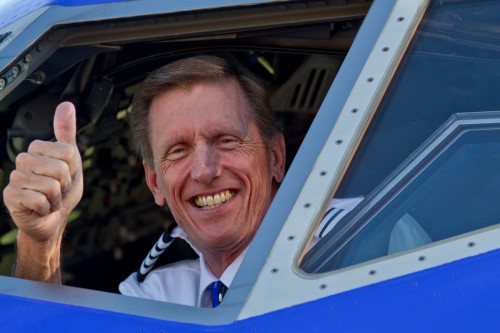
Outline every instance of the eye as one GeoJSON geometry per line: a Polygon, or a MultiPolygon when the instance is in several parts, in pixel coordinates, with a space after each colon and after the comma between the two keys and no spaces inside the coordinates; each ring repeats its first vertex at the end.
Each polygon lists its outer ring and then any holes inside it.
{"type": "Polygon", "coordinates": [[[182,145],[176,145],[171,148],[168,151],[166,155],[166,159],[172,161],[174,161],[182,158],[187,155],[188,151],[187,147],[186,147],[182,145]]]}
{"type": "Polygon", "coordinates": [[[233,136],[224,136],[220,138],[218,142],[223,148],[233,148],[237,146],[239,144],[240,140],[237,138],[233,136]]]}

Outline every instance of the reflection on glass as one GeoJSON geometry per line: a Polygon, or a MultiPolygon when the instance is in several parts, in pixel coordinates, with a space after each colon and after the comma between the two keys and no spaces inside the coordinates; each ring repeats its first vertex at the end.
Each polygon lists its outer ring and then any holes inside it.
{"type": "Polygon", "coordinates": [[[385,182],[359,205],[310,252],[304,261],[303,267],[306,271],[323,272],[357,264],[366,261],[407,250],[465,233],[500,223],[500,121],[500,112],[457,114],[433,136],[385,182]]]}
{"type": "MultiPolygon", "coordinates": [[[[500,196],[500,174],[495,174],[500,168],[500,135],[497,129],[468,129],[453,137],[452,143],[444,139],[447,135],[439,128],[457,113],[473,113],[491,110],[500,110],[500,29],[500,1],[446,1],[432,1],[378,108],[372,121],[335,196],[339,198],[366,197],[364,202],[340,221],[332,231],[304,256],[301,266],[306,272],[324,272],[399,252],[499,223],[500,209],[496,209],[500,196]],[[407,164],[420,153],[428,157],[419,167],[407,164]],[[419,146],[427,149],[425,155],[421,148],[416,155],[411,155],[419,146]],[[431,147],[431,141],[440,142],[443,146],[431,147]],[[387,179],[394,182],[389,188],[387,179]]],[[[477,117],[485,116],[480,112],[477,117]]]]}

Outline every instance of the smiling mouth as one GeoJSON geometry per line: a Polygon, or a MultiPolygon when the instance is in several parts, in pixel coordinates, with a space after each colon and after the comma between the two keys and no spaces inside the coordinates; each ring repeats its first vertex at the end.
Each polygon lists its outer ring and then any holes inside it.
{"type": "Polygon", "coordinates": [[[234,192],[227,190],[214,195],[202,196],[197,196],[195,199],[195,203],[197,207],[204,209],[210,209],[218,207],[225,202],[229,201],[233,196],[234,192]]]}

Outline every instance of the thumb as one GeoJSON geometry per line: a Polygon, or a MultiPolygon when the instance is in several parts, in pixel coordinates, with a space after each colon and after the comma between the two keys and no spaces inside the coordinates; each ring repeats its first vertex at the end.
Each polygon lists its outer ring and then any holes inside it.
{"type": "Polygon", "coordinates": [[[75,108],[73,104],[69,102],[61,102],[57,107],[55,112],[53,125],[54,127],[54,133],[57,141],[68,144],[76,145],[76,112],[75,108]]]}

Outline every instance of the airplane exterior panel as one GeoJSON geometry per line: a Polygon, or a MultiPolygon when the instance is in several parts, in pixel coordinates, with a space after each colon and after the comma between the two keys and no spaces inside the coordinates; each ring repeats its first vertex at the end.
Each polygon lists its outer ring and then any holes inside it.
{"type": "Polygon", "coordinates": [[[81,307],[8,295],[0,293],[0,324],[3,332],[170,332],[260,332],[264,331],[281,332],[361,332],[365,331],[388,332],[497,332],[500,325],[500,264],[500,249],[480,255],[471,257],[434,268],[292,307],[226,325],[210,326],[186,324],[81,307]]]}
{"type": "MultiPolygon", "coordinates": [[[[142,0],[38,0],[24,0],[20,1],[14,0],[3,0],[0,4],[0,13],[9,13],[12,15],[3,15],[0,19],[0,28],[18,20],[30,13],[35,11],[41,8],[53,6],[75,7],[93,5],[103,5],[111,3],[126,2],[139,2],[142,0]]],[[[194,1],[164,1],[169,3],[168,6],[174,10],[187,10],[197,8],[204,8],[218,6],[235,5],[269,1],[271,0],[257,1],[233,0],[213,0],[209,1],[198,0],[194,1]]]]}
{"type": "MultiPolygon", "coordinates": [[[[309,130],[300,143],[297,154],[223,303],[216,309],[196,308],[120,295],[75,283],[78,288],[48,284],[0,276],[0,332],[330,332],[500,332],[500,228],[494,213],[492,225],[456,233],[450,238],[439,238],[424,246],[363,261],[322,271],[308,271],[301,265],[316,224],[332,197],[340,197],[339,184],[358,151],[362,158],[361,143],[391,87],[403,65],[409,63],[404,56],[422,25],[435,23],[425,17],[427,10],[439,2],[428,0],[378,0],[370,7],[369,0],[288,1],[254,0],[212,0],[172,1],[142,0],[0,0],[0,113],[8,120],[22,114],[28,120],[30,103],[41,105],[46,99],[36,99],[39,91],[59,91],[59,97],[72,90],[56,84],[59,77],[67,77],[69,88],[76,86],[71,82],[83,82],[84,65],[96,69],[89,77],[87,86],[81,87],[82,105],[95,89],[106,87],[117,92],[111,102],[97,99],[116,125],[125,105],[120,99],[128,100],[135,82],[125,76],[136,79],[164,60],[193,53],[223,51],[247,58],[257,51],[272,70],[283,69],[267,59],[297,58],[311,52],[324,53],[343,62],[334,79],[324,84],[325,95],[309,130]],[[353,40],[337,41],[334,27],[353,40]]],[[[495,79],[479,78],[494,87],[498,85],[498,70],[484,70],[496,67],[499,48],[497,15],[474,31],[473,24],[465,25],[450,11],[440,15],[458,26],[445,32],[441,20],[433,28],[441,34],[422,34],[437,37],[430,50],[417,48],[418,61],[413,64],[409,82],[417,89],[394,94],[403,107],[394,107],[398,116],[409,110],[415,98],[415,116],[426,110],[430,116],[401,117],[402,130],[395,141],[411,141],[411,131],[438,119],[437,98],[417,97],[429,84],[414,84],[433,71],[414,70],[434,63],[461,64],[452,70],[481,68],[495,79]],[[439,46],[452,40],[450,32],[468,32],[462,44],[481,46],[480,61],[473,62],[476,53],[437,52],[439,46]]],[[[469,80],[457,96],[470,100],[495,100],[492,93],[468,95],[469,87],[481,88],[480,80],[469,80]]],[[[380,160],[385,167],[395,153],[382,144],[376,157],[365,161],[371,169],[380,160]]],[[[114,140],[117,132],[104,121],[98,136],[89,131],[87,139],[114,140]]],[[[371,181],[374,173],[364,172],[369,176],[353,177],[356,189],[371,181]]],[[[113,269],[92,266],[89,270],[101,280],[113,269]]],[[[443,0],[438,6],[472,3],[468,1],[443,0]]],[[[96,241],[116,239],[115,228],[96,241]]],[[[0,134],[17,128],[4,121],[0,134]]],[[[146,217],[140,231],[152,226],[153,219],[146,217]]],[[[103,167],[96,179],[122,173],[105,173],[103,167]]],[[[486,110],[498,113],[500,103],[495,103],[486,110]]],[[[82,236],[84,248],[91,247],[89,239],[82,236]]],[[[481,14],[489,11],[479,8],[469,12],[481,14]]],[[[104,146],[98,157],[110,155],[104,146]]],[[[104,205],[96,210],[106,218],[104,205]]],[[[120,264],[133,260],[125,254],[120,264]]],[[[483,106],[465,111],[485,111],[483,106]]],[[[495,0],[486,3],[500,6],[500,0],[495,0]]],[[[293,86],[286,81],[282,87],[286,90],[293,86]]],[[[0,164],[0,175],[9,171],[0,164]]],[[[100,222],[94,214],[87,214],[95,222],[100,222]]],[[[118,157],[104,161],[110,166],[118,157]]],[[[123,198],[125,208],[133,204],[123,198]]],[[[120,197],[113,192],[110,202],[120,197]]],[[[446,214],[452,209],[440,207],[446,214]]],[[[0,251],[0,260],[8,256],[0,251]]],[[[14,257],[13,239],[10,254],[14,257]]],[[[413,135],[426,136],[415,130],[413,135]]],[[[72,255],[81,257],[83,250],[72,255]]],[[[450,225],[460,225],[455,219],[450,225]]],[[[292,62],[287,67],[299,66],[292,62]]]]}

